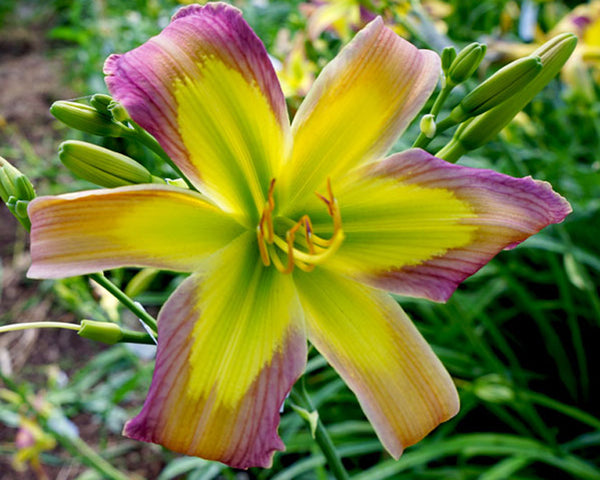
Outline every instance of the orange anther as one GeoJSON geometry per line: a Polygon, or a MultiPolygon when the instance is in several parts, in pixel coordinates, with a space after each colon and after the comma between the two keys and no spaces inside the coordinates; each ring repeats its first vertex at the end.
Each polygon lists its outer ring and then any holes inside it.
{"type": "MultiPolygon", "coordinates": [[[[329,214],[333,220],[334,233],[330,239],[324,239],[314,234],[311,220],[309,216],[305,214],[285,232],[285,240],[274,233],[273,220],[273,212],[275,207],[274,194],[275,178],[269,183],[268,198],[265,204],[257,229],[257,235],[260,254],[264,265],[268,267],[271,263],[281,273],[288,274],[292,272],[295,266],[306,272],[313,270],[315,266],[324,262],[338,250],[345,237],[342,228],[340,212],[332,189],[330,179],[327,180],[327,188],[328,198],[317,193],[318,197],[326,204],[329,214]],[[306,252],[295,247],[297,233],[302,227],[304,231],[304,237],[306,252]],[[275,247],[279,248],[287,257],[287,266],[283,262],[275,247]]],[[[303,246],[302,240],[299,245],[303,246]]]]}

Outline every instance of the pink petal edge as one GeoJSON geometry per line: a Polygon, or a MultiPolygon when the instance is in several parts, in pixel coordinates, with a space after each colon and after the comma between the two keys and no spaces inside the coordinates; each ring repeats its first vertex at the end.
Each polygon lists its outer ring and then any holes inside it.
{"type": "Polygon", "coordinates": [[[470,203],[478,217],[464,222],[480,226],[472,243],[464,247],[450,250],[444,255],[429,260],[419,265],[410,266],[366,276],[365,280],[377,287],[403,295],[425,298],[439,302],[446,302],[460,283],[480,269],[502,250],[512,248],[550,224],[561,222],[572,210],[568,201],[552,190],[550,183],[535,180],[530,177],[516,178],[490,170],[473,168],[452,164],[439,159],[420,149],[413,149],[394,155],[368,169],[366,174],[396,178],[401,182],[420,185],[426,188],[440,188],[453,191],[456,197],[470,203]]]}

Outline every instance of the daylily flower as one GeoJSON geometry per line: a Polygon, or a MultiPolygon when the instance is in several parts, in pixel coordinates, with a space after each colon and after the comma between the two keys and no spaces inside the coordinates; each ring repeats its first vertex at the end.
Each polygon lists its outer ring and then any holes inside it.
{"type": "MultiPolygon", "coordinates": [[[[347,41],[351,37],[352,33],[357,31],[371,21],[378,15],[382,17],[386,26],[399,35],[409,39],[411,34],[398,18],[408,20],[412,25],[412,29],[419,31],[423,37],[439,44],[438,34],[446,35],[447,26],[442,19],[452,13],[452,7],[444,2],[436,0],[424,0],[420,2],[401,0],[390,2],[355,0],[312,0],[299,5],[300,10],[307,18],[308,37],[314,41],[325,31],[331,32],[343,41],[347,41]],[[415,10],[419,10],[419,14],[415,15],[415,10]]],[[[448,44],[447,39],[441,39],[443,47],[448,44]]]]}
{"type": "Polygon", "coordinates": [[[313,83],[315,78],[316,65],[307,58],[305,44],[306,40],[303,34],[299,33],[295,37],[293,41],[289,46],[280,68],[276,69],[280,85],[286,98],[301,98],[305,97],[313,83]]]}
{"type": "Polygon", "coordinates": [[[547,183],[449,164],[417,149],[383,158],[431,94],[441,71],[437,54],[417,49],[375,19],[322,71],[290,125],[282,92],[267,53],[238,10],[220,2],[181,9],[162,33],[130,52],[109,57],[104,67],[110,92],[127,109],[133,119],[152,134],[201,193],[166,185],[148,184],[37,198],[29,207],[32,225],[32,278],[51,278],[77,275],[125,266],[158,268],[191,273],[166,302],[159,314],[157,359],[151,387],[140,414],[126,424],[124,435],[242,468],[270,465],[274,451],[284,447],[277,433],[280,406],[305,367],[307,337],[339,373],[355,393],[384,446],[395,457],[458,411],[458,396],[450,376],[402,309],[384,290],[445,302],[460,283],[504,248],[514,246],[548,224],[562,221],[571,208],[547,183]]]}
{"type": "Polygon", "coordinates": [[[15,470],[19,472],[26,472],[28,464],[36,475],[37,479],[49,479],[42,465],[40,456],[43,452],[53,450],[56,445],[56,440],[52,436],[48,434],[34,421],[24,417],[20,417],[20,425],[15,440],[16,451],[13,458],[12,465],[15,470]]]}
{"type": "Polygon", "coordinates": [[[342,40],[347,41],[351,36],[352,32],[356,32],[360,28],[373,19],[374,15],[357,0],[313,0],[308,3],[302,3],[299,7],[301,11],[308,19],[307,26],[308,37],[312,40],[317,39],[325,30],[333,32],[342,40]]]}

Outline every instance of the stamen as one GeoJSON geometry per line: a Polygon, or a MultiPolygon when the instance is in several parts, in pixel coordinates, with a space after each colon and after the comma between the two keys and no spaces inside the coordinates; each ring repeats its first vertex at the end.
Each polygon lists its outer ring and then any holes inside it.
{"type": "Polygon", "coordinates": [[[268,200],[271,210],[271,212],[274,208],[274,200],[273,196],[276,179],[274,178],[273,178],[270,183],[270,184],[268,192],[268,200]]]}
{"type": "MultiPolygon", "coordinates": [[[[336,252],[344,241],[345,236],[340,229],[332,238],[332,241],[330,247],[322,253],[312,255],[298,250],[295,248],[292,249],[294,258],[303,262],[315,265],[322,264],[336,252]]],[[[287,251],[288,244],[278,237],[276,236],[274,239],[274,244],[284,251],[287,251]]]]}
{"type": "Polygon", "coordinates": [[[275,235],[273,223],[273,212],[275,207],[274,194],[275,178],[269,183],[268,198],[265,204],[257,229],[257,237],[260,256],[262,261],[265,266],[273,265],[280,273],[287,274],[292,272],[295,266],[306,272],[312,271],[316,265],[323,263],[338,251],[345,237],[342,229],[341,214],[331,186],[330,178],[327,181],[328,198],[317,193],[318,197],[326,204],[329,214],[333,220],[334,233],[330,239],[324,239],[314,234],[312,223],[308,215],[303,215],[291,228],[286,231],[285,240],[278,235],[275,235]],[[304,229],[304,236],[298,243],[309,252],[303,251],[295,247],[297,231],[304,229]],[[283,262],[275,247],[279,248],[287,257],[287,266],[283,262]]]}
{"type": "Polygon", "coordinates": [[[257,235],[259,250],[263,264],[267,267],[271,264],[265,241],[263,231],[262,220],[261,218],[261,223],[257,228],[257,235]]]}
{"type": "Polygon", "coordinates": [[[283,264],[280,259],[278,254],[273,245],[268,245],[267,247],[270,255],[273,261],[273,264],[277,270],[281,273],[286,273],[287,267],[283,265],[283,264]]]}
{"type": "Polygon", "coordinates": [[[303,271],[305,272],[309,272],[313,271],[316,266],[317,265],[314,265],[306,264],[297,260],[295,262],[295,266],[299,268],[303,271]]]}

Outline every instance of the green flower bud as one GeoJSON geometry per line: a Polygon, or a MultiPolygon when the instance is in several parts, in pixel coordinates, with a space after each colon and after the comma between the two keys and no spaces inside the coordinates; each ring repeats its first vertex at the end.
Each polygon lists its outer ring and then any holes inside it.
{"type": "Polygon", "coordinates": [[[568,278],[572,284],[581,290],[593,292],[596,288],[593,282],[589,276],[584,266],[576,260],[572,253],[568,252],[564,254],[563,260],[566,273],[568,278]]]}
{"type": "Polygon", "coordinates": [[[500,404],[514,401],[515,397],[515,392],[511,384],[504,378],[496,374],[490,374],[477,378],[473,384],[473,391],[477,397],[487,402],[500,404]]]}
{"type": "Polygon", "coordinates": [[[101,322],[90,320],[81,320],[81,327],[78,332],[78,336],[111,345],[117,343],[123,339],[123,334],[119,325],[107,322],[101,322]]]}
{"type": "Polygon", "coordinates": [[[460,51],[449,67],[446,79],[446,84],[449,86],[456,86],[471,77],[478,67],[484,57],[486,50],[486,45],[475,42],[467,46],[460,51]]]}
{"type": "Polygon", "coordinates": [[[7,161],[4,158],[0,157],[0,197],[6,204],[11,196],[17,200],[28,201],[36,197],[33,186],[27,177],[14,167],[7,161]]]}
{"type": "Polygon", "coordinates": [[[29,204],[29,201],[19,200],[17,200],[14,205],[14,211],[15,215],[19,218],[27,218],[28,216],[27,208],[29,204]]]}
{"type": "Polygon", "coordinates": [[[31,223],[28,214],[27,209],[30,202],[25,200],[19,200],[13,196],[9,196],[7,202],[6,200],[6,205],[9,210],[28,232],[31,228],[31,223]]]}
{"type": "Polygon", "coordinates": [[[84,338],[112,345],[121,342],[145,344],[155,344],[154,339],[149,335],[143,332],[139,332],[125,329],[114,323],[106,322],[102,322],[85,319],[80,322],[80,328],[78,331],[78,335],[84,338]]]}
{"type": "Polygon", "coordinates": [[[77,141],[68,141],[61,144],[59,151],[59,157],[62,163],[77,176],[101,186],[109,188],[128,185],[146,183],[154,183],[155,179],[146,168],[127,156],[99,146],[85,142],[77,141]]]}
{"type": "Polygon", "coordinates": [[[124,106],[116,101],[112,101],[108,107],[108,111],[109,110],[114,120],[121,122],[131,120],[131,118],[124,106]]]}
{"type": "Polygon", "coordinates": [[[420,122],[420,130],[426,137],[431,139],[435,136],[436,132],[436,127],[435,116],[431,114],[428,114],[423,116],[420,122]]]}
{"type": "Polygon", "coordinates": [[[99,112],[108,116],[112,116],[110,113],[108,108],[113,101],[112,97],[108,95],[104,94],[95,94],[91,97],[90,102],[91,106],[95,108],[99,112]]]}
{"type": "Polygon", "coordinates": [[[456,58],[457,54],[456,49],[452,46],[448,46],[443,49],[441,56],[441,62],[442,70],[447,77],[448,71],[453,62],[456,58]]]}
{"type": "Polygon", "coordinates": [[[0,197],[9,210],[28,231],[32,227],[26,210],[29,203],[36,195],[33,186],[27,177],[0,156],[0,197]]]}
{"type": "Polygon", "coordinates": [[[114,121],[112,117],[107,113],[103,113],[92,106],[70,101],[57,101],[51,106],[50,111],[56,118],[70,127],[95,135],[111,137],[120,137],[129,132],[125,126],[114,121]]]}
{"type": "Polygon", "coordinates": [[[577,42],[575,35],[566,33],[552,39],[533,52],[532,57],[540,57],[542,64],[542,69],[523,88],[495,107],[476,117],[471,118],[460,125],[453,138],[443,149],[436,153],[437,156],[451,162],[455,162],[466,152],[477,148],[488,142],[513,119],[516,114],[520,111],[551,81],[564,65],[574,50],[577,42]]]}
{"type": "Polygon", "coordinates": [[[464,97],[459,104],[452,110],[450,117],[455,124],[460,123],[470,117],[479,115],[498,105],[514,95],[520,94],[522,89],[527,87],[530,81],[535,78],[542,68],[542,60],[536,56],[532,56],[519,59],[505,66],[464,97]]]}

